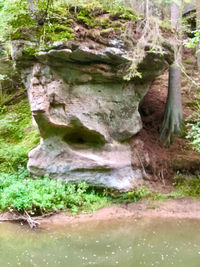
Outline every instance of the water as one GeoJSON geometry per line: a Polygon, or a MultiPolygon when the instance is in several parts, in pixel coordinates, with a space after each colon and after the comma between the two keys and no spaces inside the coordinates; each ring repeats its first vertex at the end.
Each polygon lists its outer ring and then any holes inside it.
{"type": "Polygon", "coordinates": [[[200,267],[200,221],[194,220],[156,219],[143,218],[137,219],[128,218],[130,219],[101,222],[90,222],[59,227],[54,227],[34,230],[29,230],[28,227],[9,223],[4,223],[0,224],[0,266],[21,266],[25,267],[34,266],[40,267],[47,266],[53,267],[57,266],[68,267],[96,266],[103,267],[110,267],[114,266],[127,267],[151,266],[160,267],[167,267],[171,266],[178,267],[200,267]]]}

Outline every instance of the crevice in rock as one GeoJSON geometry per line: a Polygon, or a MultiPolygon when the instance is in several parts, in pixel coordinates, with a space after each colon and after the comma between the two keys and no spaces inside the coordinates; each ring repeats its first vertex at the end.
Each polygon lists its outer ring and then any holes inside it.
{"type": "Polygon", "coordinates": [[[100,134],[95,131],[90,130],[85,127],[77,127],[79,128],[74,128],[68,129],[66,133],[63,138],[63,142],[64,141],[71,146],[72,146],[75,148],[83,149],[87,148],[91,148],[98,149],[105,145],[106,141],[104,137],[100,134]]]}

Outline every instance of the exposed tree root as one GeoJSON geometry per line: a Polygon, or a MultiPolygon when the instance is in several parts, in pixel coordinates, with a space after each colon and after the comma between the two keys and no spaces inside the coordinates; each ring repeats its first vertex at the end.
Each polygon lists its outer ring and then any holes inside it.
{"type": "Polygon", "coordinates": [[[28,213],[27,211],[24,211],[24,214],[21,214],[17,212],[8,213],[10,212],[5,213],[5,216],[1,216],[0,219],[0,221],[9,221],[24,222],[28,224],[31,229],[36,228],[37,228],[40,223],[32,218],[28,213]]]}
{"type": "Polygon", "coordinates": [[[25,211],[23,217],[23,219],[27,222],[31,229],[36,228],[40,223],[32,219],[30,215],[29,215],[27,211],[25,211]]]}

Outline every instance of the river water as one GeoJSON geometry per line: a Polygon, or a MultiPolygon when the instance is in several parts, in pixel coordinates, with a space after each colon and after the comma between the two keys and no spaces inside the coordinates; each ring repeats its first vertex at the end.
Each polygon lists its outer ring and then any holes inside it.
{"type": "Polygon", "coordinates": [[[102,267],[110,267],[114,266],[127,267],[135,267],[144,266],[149,267],[153,266],[158,267],[200,267],[200,221],[196,220],[184,220],[170,219],[130,218],[122,220],[113,220],[105,222],[87,222],[65,226],[49,227],[47,226],[42,229],[31,230],[26,226],[10,223],[0,223],[0,267],[9,266],[21,266],[25,267],[34,266],[40,267],[47,266],[54,267],[58,266],[67,267],[97,266],[102,267]]]}

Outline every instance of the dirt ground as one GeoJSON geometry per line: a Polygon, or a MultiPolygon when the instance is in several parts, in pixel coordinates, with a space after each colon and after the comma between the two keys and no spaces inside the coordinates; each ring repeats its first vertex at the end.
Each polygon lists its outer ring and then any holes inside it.
{"type": "Polygon", "coordinates": [[[127,217],[147,217],[151,218],[155,217],[166,218],[189,219],[200,219],[200,200],[194,200],[190,198],[185,198],[176,200],[170,199],[163,202],[156,201],[142,200],[136,203],[126,205],[114,206],[103,208],[91,214],[82,214],[74,216],[67,216],[66,212],[59,213],[49,217],[43,218],[38,218],[38,222],[40,223],[40,227],[44,227],[47,225],[62,225],[71,223],[75,223],[93,221],[105,221],[113,219],[123,219],[127,217]]]}

